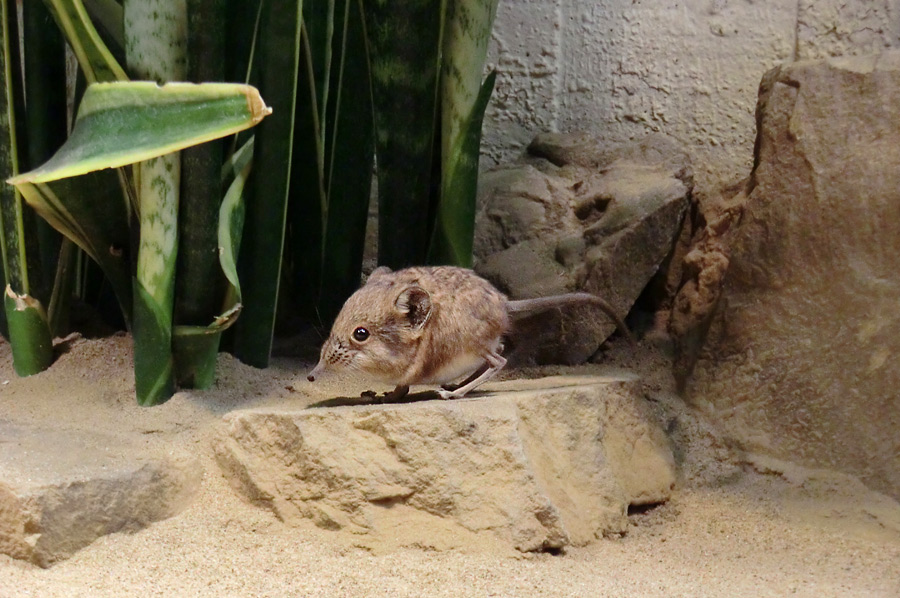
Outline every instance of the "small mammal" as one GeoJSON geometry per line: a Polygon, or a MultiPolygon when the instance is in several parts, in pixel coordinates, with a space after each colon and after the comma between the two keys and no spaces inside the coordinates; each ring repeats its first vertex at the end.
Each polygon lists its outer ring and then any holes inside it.
{"type": "Polygon", "coordinates": [[[468,269],[448,266],[433,267],[413,267],[395,271],[381,266],[371,274],[366,284],[355,292],[344,304],[321,351],[319,362],[307,377],[311,382],[330,372],[353,372],[397,387],[388,396],[396,399],[406,395],[410,385],[423,384],[443,385],[438,392],[442,399],[459,398],[489,379],[505,366],[506,361],[501,354],[503,335],[509,331],[512,317],[575,304],[592,304],[603,310],[631,340],[631,333],[605,300],[588,293],[573,293],[540,298],[511,301],[487,281],[468,269]],[[465,377],[464,381],[456,387],[446,386],[465,377]]]}

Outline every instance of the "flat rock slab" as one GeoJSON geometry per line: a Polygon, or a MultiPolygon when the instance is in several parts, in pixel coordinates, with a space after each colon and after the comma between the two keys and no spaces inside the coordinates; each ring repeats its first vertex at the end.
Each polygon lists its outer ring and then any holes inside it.
{"type": "Polygon", "coordinates": [[[440,548],[459,548],[448,536],[467,542],[486,533],[520,551],[554,550],[569,545],[584,545],[601,536],[625,532],[629,505],[665,502],[675,481],[674,461],[665,434],[654,424],[641,397],[639,380],[626,377],[559,377],[492,384],[481,397],[458,400],[309,408],[295,411],[249,410],[228,413],[214,446],[219,464],[234,488],[253,503],[270,509],[288,524],[311,520],[321,527],[360,534],[402,536],[400,544],[440,548]]]}
{"type": "Polygon", "coordinates": [[[188,504],[198,488],[202,473],[200,463],[194,458],[173,456],[151,458],[141,454],[140,449],[122,438],[106,434],[33,427],[0,421],[0,552],[45,567],[69,557],[101,536],[116,532],[132,532],[178,513],[188,504]]]}

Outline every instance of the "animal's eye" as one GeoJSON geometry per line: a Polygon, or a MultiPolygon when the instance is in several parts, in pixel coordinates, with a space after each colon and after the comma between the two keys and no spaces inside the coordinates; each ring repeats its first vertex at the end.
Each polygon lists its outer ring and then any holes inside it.
{"type": "Polygon", "coordinates": [[[355,341],[360,342],[364,342],[369,338],[370,334],[369,330],[363,327],[357,327],[353,332],[352,336],[355,341]]]}

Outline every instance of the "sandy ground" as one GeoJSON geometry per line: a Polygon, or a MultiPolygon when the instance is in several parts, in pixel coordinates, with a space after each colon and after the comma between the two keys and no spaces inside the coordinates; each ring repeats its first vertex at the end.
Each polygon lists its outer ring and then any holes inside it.
{"type": "MultiPolygon", "coordinates": [[[[101,340],[74,340],[49,371],[23,380],[14,376],[8,344],[0,340],[0,417],[11,421],[124,433],[154,452],[179,447],[200,455],[206,470],[199,498],[180,515],[133,534],[106,535],[70,559],[46,570],[0,555],[0,598],[20,597],[193,596],[451,597],[749,596],[900,596],[900,504],[863,487],[852,477],[737,454],[717,438],[714,429],[673,395],[665,361],[645,346],[643,354],[610,357],[614,363],[643,374],[647,398],[672,438],[682,477],[673,499],[665,505],[632,514],[629,534],[559,554],[522,555],[485,546],[450,552],[419,550],[382,551],[360,548],[349,535],[310,527],[287,527],[269,513],[245,503],[230,490],[211,458],[210,433],[222,415],[231,409],[272,404],[301,407],[312,400],[302,364],[282,358],[266,371],[250,369],[224,354],[219,361],[219,380],[212,390],[181,392],[161,408],[141,409],[134,402],[129,338],[122,336],[101,340]]],[[[505,376],[544,374],[550,370],[510,371],[505,376]]],[[[603,365],[553,371],[585,373],[603,365]]]]}

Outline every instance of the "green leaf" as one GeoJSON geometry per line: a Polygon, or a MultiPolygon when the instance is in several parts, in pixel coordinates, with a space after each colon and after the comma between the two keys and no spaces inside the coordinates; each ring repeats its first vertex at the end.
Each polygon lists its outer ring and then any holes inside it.
{"type": "Polygon", "coordinates": [[[496,74],[492,72],[482,85],[482,76],[488,44],[497,7],[497,0],[449,0],[443,50],[441,85],[441,191],[429,251],[429,262],[450,264],[471,267],[477,187],[478,167],[483,116],[493,88],[496,74]]]}
{"type": "Polygon", "coordinates": [[[64,239],[60,244],[60,248],[56,266],[56,271],[50,300],[47,311],[51,337],[64,336],[64,330],[68,325],[70,301],[74,293],[76,275],[78,271],[77,265],[78,257],[78,247],[69,239],[64,239]]]}
{"type": "MultiPolygon", "coordinates": [[[[64,142],[68,133],[68,124],[65,61],[65,41],[44,2],[24,2],[22,6],[24,40],[23,44],[24,86],[28,104],[25,112],[26,152],[22,157],[24,169],[32,168],[46,161],[64,142]]],[[[40,260],[43,284],[36,288],[36,281],[32,281],[31,293],[45,303],[52,294],[50,273],[55,270],[60,250],[61,236],[44,222],[39,220],[36,225],[38,253],[40,260]]],[[[56,305],[65,311],[68,304],[67,298],[60,295],[56,305]]],[[[59,315],[59,309],[48,309],[52,321],[54,314],[59,315]]]]}
{"type": "Polygon", "coordinates": [[[8,180],[13,184],[45,182],[78,175],[96,170],[127,165],[159,156],[210,140],[226,136],[253,126],[270,113],[256,89],[242,84],[206,84],[172,83],[160,86],[152,82],[95,83],[89,87],[80,106],[74,129],[68,140],[47,163],[36,169],[8,180]]]}
{"type": "Polygon", "coordinates": [[[46,183],[22,183],[18,188],[29,205],[54,228],[76,244],[98,263],[111,284],[121,307],[127,324],[131,323],[132,288],[129,253],[130,242],[128,212],[121,196],[116,173],[112,171],[98,171],[77,177],[46,183]]]}
{"type": "Polygon", "coordinates": [[[134,295],[134,304],[133,335],[135,339],[134,367],[135,375],[135,387],[138,403],[143,406],[157,405],[167,400],[175,392],[173,370],[171,315],[169,310],[158,302],[135,277],[133,281],[134,295]]]}
{"type": "MultiPolygon", "coordinates": [[[[217,224],[222,195],[220,176],[224,155],[223,141],[215,141],[185,149],[182,153],[181,197],[179,203],[178,225],[179,243],[175,295],[174,320],[178,325],[200,325],[209,321],[219,310],[225,288],[225,280],[221,273],[217,252],[217,224]]],[[[189,81],[224,81],[225,15],[225,0],[187,0],[188,29],[189,81]]]]}
{"type": "MultiPolygon", "coordinates": [[[[5,319],[13,354],[14,368],[18,375],[25,376],[40,372],[52,363],[52,342],[46,315],[40,302],[31,295],[32,279],[38,278],[37,252],[34,244],[37,240],[33,214],[24,203],[18,190],[4,185],[0,192],[0,255],[2,259],[5,288],[4,299],[5,319]]],[[[17,93],[16,86],[21,79],[16,6],[5,0],[0,0],[0,28],[2,32],[2,50],[0,54],[0,88],[0,175],[7,176],[17,174],[19,167],[19,123],[15,115],[24,113],[22,93],[17,93]]],[[[40,286],[36,279],[35,288],[40,286]]]]}
{"type": "Polygon", "coordinates": [[[472,267],[472,258],[482,124],[485,111],[493,90],[497,71],[493,71],[485,81],[463,129],[463,135],[457,138],[445,157],[441,196],[429,253],[429,264],[447,264],[472,267]]]}
{"type": "MultiPolygon", "coordinates": [[[[39,30],[31,29],[45,38],[62,33],[80,65],[75,86],[75,106],[79,104],[84,92],[85,83],[124,81],[128,78],[122,66],[124,60],[122,34],[122,6],[114,0],[88,0],[88,6],[84,7],[81,0],[46,0],[42,3],[30,0],[22,4],[26,17],[26,82],[29,101],[29,134],[32,139],[31,126],[34,122],[55,124],[61,128],[62,138],[31,154],[34,159],[29,162],[28,168],[34,168],[50,157],[50,153],[62,145],[68,130],[64,71],[60,80],[47,74],[47,69],[56,68],[57,59],[52,55],[29,58],[29,53],[35,46],[29,39],[29,12],[38,12],[36,7],[42,4],[58,26],[43,24],[39,30]],[[64,112],[54,118],[31,99],[58,103],[64,112]],[[62,86],[62,93],[39,92],[34,85],[46,85],[48,81],[62,86]],[[99,23],[100,31],[95,28],[94,22],[99,23]],[[105,44],[111,40],[110,48],[105,44]]],[[[127,325],[131,326],[131,286],[129,277],[113,272],[113,286],[127,325]]],[[[70,299],[63,287],[53,289],[50,313],[52,323],[59,324],[66,319],[65,313],[70,299]]],[[[133,188],[130,182],[131,170],[118,172],[116,183],[120,189],[118,202],[135,201],[133,188]]],[[[51,243],[42,226],[40,242],[42,261],[46,263],[52,259],[53,250],[60,245],[55,239],[51,243]]],[[[60,264],[58,272],[67,271],[71,277],[86,273],[92,266],[70,269],[60,264]]],[[[73,285],[73,281],[61,281],[66,288],[73,286],[83,300],[90,291],[83,285],[73,285]]],[[[101,279],[90,285],[94,292],[105,287],[101,279]]],[[[85,188],[77,184],[73,190],[80,192],[85,188]]],[[[82,263],[81,256],[71,256],[78,263],[82,263]]],[[[71,202],[69,197],[62,195],[63,202],[71,202]]]]}
{"type": "MultiPolygon", "coordinates": [[[[11,11],[7,0],[0,0],[0,24],[2,28],[2,51],[0,55],[0,70],[2,89],[0,95],[0,175],[9,176],[17,174],[19,170],[19,132],[17,128],[17,113],[22,111],[18,103],[15,86],[18,79],[19,56],[17,43],[12,43],[11,34],[17,42],[17,24],[15,20],[10,23],[10,16],[15,16],[15,8],[11,11]]],[[[26,249],[26,215],[20,193],[14,188],[3,186],[0,190],[0,256],[3,262],[6,280],[4,282],[11,285],[15,293],[26,295],[30,293],[29,272],[26,249]]]]}
{"type": "Polygon", "coordinates": [[[395,268],[424,263],[428,247],[428,234],[432,205],[432,162],[435,134],[437,86],[445,2],[433,0],[412,0],[405,2],[387,2],[383,0],[363,0],[369,58],[371,69],[379,200],[379,263],[395,268]]]}
{"type": "Polygon", "coordinates": [[[8,326],[10,343],[12,348],[14,371],[20,376],[30,376],[45,370],[53,361],[52,341],[46,314],[38,301],[28,295],[17,295],[8,284],[4,296],[4,308],[8,326]]]}
{"type": "Polygon", "coordinates": [[[173,329],[172,344],[172,352],[175,356],[176,369],[175,374],[178,385],[185,388],[205,389],[211,387],[215,380],[215,373],[217,357],[222,335],[222,330],[199,326],[177,326],[173,329]]]}
{"type": "Polygon", "coordinates": [[[254,146],[254,138],[252,138],[233,155],[226,167],[226,178],[231,180],[219,210],[218,227],[217,231],[219,260],[223,272],[231,287],[234,297],[232,301],[226,300],[226,305],[240,305],[242,298],[237,269],[237,264],[246,213],[244,194],[245,185],[251,171],[254,146]]]}
{"type": "Polygon", "coordinates": [[[281,270],[288,196],[290,185],[302,8],[301,0],[269,0],[263,4],[258,52],[255,65],[261,90],[279,109],[256,129],[254,159],[258,166],[250,180],[250,192],[240,265],[245,308],[235,328],[234,354],[244,362],[257,367],[266,367],[270,356],[281,270]]]}
{"type": "Polygon", "coordinates": [[[259,36],[259,29],[261,13],[264,2],[260,0],[226,0],[226,38],[227,42],[224,50],[225,56],[225,80],[238,82],[253,83],[252,75],[256,76],[252,69],[253,60],[259,36]]]}
{"type": "Polygon", "coordinates": [[[329,160],[326,172],[328,184],[328,207],[322,251],[322,271],[325,275],[320,283],[318,313],[328,322],[335,317],[345,301],[359,287],[370,202],[374,153],[374,134],[369,66],[366,59],[363,20],[359,1],[348,1],[343,12],[344,22],[343,43],[339,53],[340,69],[337,81],[334,106],[329,114],[331,137],[329,141],[329,160]]]}
{"type": "Polygon", "coordinates": [[[140,201],[140,243],[136,269],[138,278],[146,290],[171,316],[174,293],[175,265],[177,246],[177,238],[180,162],[180,156],[172,154],[141,162],[138,190],[140,201]]]}
{"type": "MultiPolygon", "coordinates": [[[[135,168],[135,173],[139,213],[139,244],[134,285],[142,292],[135,295],[134,358],[137,399],[141,405],[154,405],[167,400],[174,391],[175,384],[171,342],[178,235],[178,210],[180,195],[181,156],[169,149],[162,155],[143,159],[135,168]],[[153,319],[144,317],[152,311],[153,319]],[[138,325],[141,319],[145,325],[138,325]]],[[[185,0],[125,0],[123,17],[126,55],[129,70],[141,78],[164,81],[184,79],[186,74],[187,16],[185,0]]],[[[93,105],[84,107],[84,99],[79,113],[86,111],[85,119],[91,119],[93,105]]],[[[159,119],[158,127],[174,124],[166,119],[159,119]]]]}
{"type": "Polygon", "coordinates": [[[120,49],[124,50],[125,44],[124,36],[123,9],[121,3],[116,0],[84,0],[85,7],[93,22],[108,36],[107,39],[111,39],[120,49]]]}
{"type": "MultiPolygon", "coordinates": [[[[8,324],[6,318],[6,310],[0,310],[0,335],[8,340],[9,338],[9,331],[8,324]]],[[[0,259],[0,281],[5,281],[6,277],[2,259],[0,259]]]]}
{"type": "Polygon", "coordinates": [[[112,55],[95,29],[81,0],[44,0],[71,47],[89,83],[117,81],[126,81],[128,78],[125,72],[112,55]]]}
{"type": "Polygon", "coordinates": [[[459,148],[463,143],[462,138],[469,134],[468,128],[483,90],[482,79],[487,49],[496,12],[498,0],[448,0],[442,63],[441,98],[441,110],[442,158],[446,164],[448,160],[454,160],[454,148],[459,148]]]}
{"type": "Polygon", "coordinates": [[[203,389],[211,386],[215,379],[216,358],[223,332],[235,323],[242,309],[240,285],[237,277],[236,262],[244,221],[244,211],[243,190],[252,166],[253,137],[235,155],[228,165],[227,175],[234,175],[219,211],[219,220],[217,232],[219,247],[218,253],[222,270],[229,282],[229,291],[226,296],[226,309],[209,326],[177,326],[173,327],[172,348],[175,359],[175,377],[180,386],[203,389]]]}
{"type": "Polygon", "coordinates": [[[333,31],[331,38],[310,35],[304,38],[294,143],[293,175],[285,270],[291,274],[285,282],[285,296],[292,310],[312,322],[328,324],[348,297],[359,285],[370,199],[374,153],[370,82],[362,17],[359,0],[338,0],[331,13],[310,11],[305,15],[304,32],[333,31]],[[326,110],[321,110],[321,101],[327,101],[326,110]],[[324,85],[330,87],[326,92],[319,88],[324,85]]]}
{"type": "Polygon", "coordinates": [[[318,148],[319,159],[318,164],[320,168],[324,168],[324,162],[327,128],[325,123],[330,89],[335,21],[335,0],[320,0],[304,3],[301,46],[304,74],[307,80],[310,104],[308,108],[316,126],[314,138],[318,148]]]}

